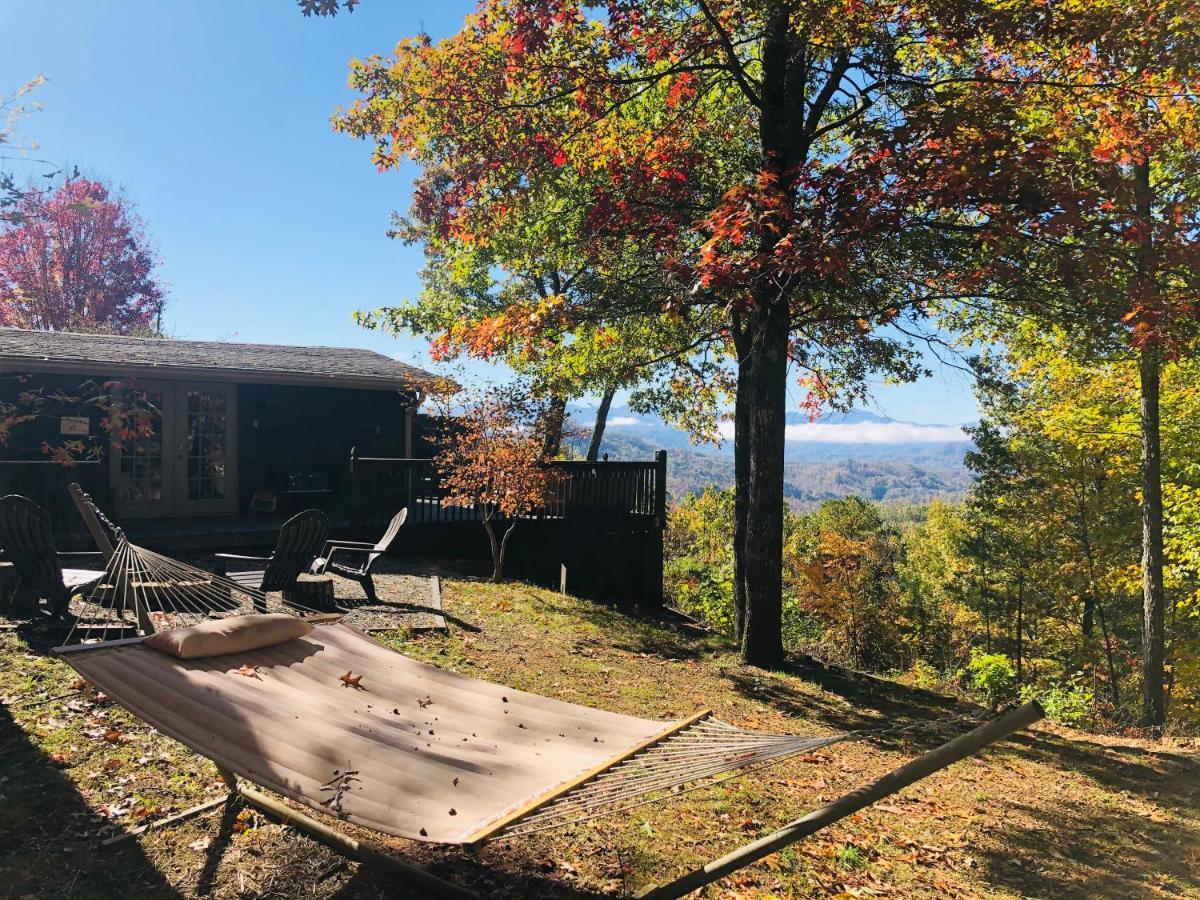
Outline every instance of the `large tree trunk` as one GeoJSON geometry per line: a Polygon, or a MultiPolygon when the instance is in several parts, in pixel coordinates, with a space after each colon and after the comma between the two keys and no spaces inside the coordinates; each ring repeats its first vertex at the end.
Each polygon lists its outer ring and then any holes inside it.
{"type": "Polygon", "coordinates": [[[735,313],[734,334],[735,349],[738,355],[737,384],[734,415],[734,482],[735,486],[734,509],[734,579],[735,637],[740,642],[744,633],[746,609],[745,562],[745,541],[748,499],[749,468],[750,458],[748,443],[750,424],[750,363],[748,347],[742,327],[735,313]]]}
{"type": "Polygon", "coordinates": [[[1141,467],[1143,545],[1142,565],[1143,575],[1143,725],[1160,726],[1165,723],[1164,667],[1165,597],[1163,578],[1164,555],[1161,468],[1161,442],[1159,418],[1161,360],[1156,348],[1146,348],[1139,355],[1142,454],[1141,467]]]}
{"type": "Polygon", "coordinates": [[[596,414],[595,422],[589,443],[586,458],[587,462],[594,462],[598,460],[606,425],[607,418],[616,391],[610,388],[604,394],[596,414]]]}
{"type": "MultiPolygon", "coordinates": [[[[1143,725],[1160,726],[1165,723],[1164,669],[1165,597],[1163,578],[1164,554],[1161,467],[1160,402],[1161,350],[1152,343],[1139,350],[1140,422],[1142,444],[1141,475],[1143,540],[1143,725]]],[[[1153,214],[1154,194],[1151,182],[1151,163],[1148,157],[1134,165],[1134,182],[1137,213],[1143,224],[1143,243],[1137,261],[1139,292],[1146,297],[1154,296],[1157,287],[1153,269],[1153,214]]]]}
{"type": "MultiPolygon", "coordinates": [[[[739,424],[746,435],[745,515],[741,570],[745,611],[741,646],[743,662],[764,667],[777,667],[782,661],[782,567],[784,496],[783,467],[788,356],[791,328],[788,287],[761,274],[754,284],[752,307],[746,315],[745,352],[739,352],[738,401],[749,400],[739,424]]],[[[770,4],[761,55],[759,138],[765,172],[780,198],[790,196],[798,168],[808,154],[808,140],[805,134],[807,65],[801,52],[801,40],[791,27],[789,4],[770,4]]],[[[759,252],[767,259],[789,226],[785,213],[778,221],[772,213],[760,223],[759,252]]],[[[824,110],[813,110],[814,122],[824,110]]]]}
{"type": "Polygon", "coordinates": [[[785,419],[789,326],[787,303],[776,296],[756,310],[752,327],[753,343],[747,359],[750,365],[747,381],[750,395],[746,515],[743,554],[744,563],[745,617],[741,648],[744,662],[762,667],[776,667],[783,662],[782,615],[783,486],[785,419]]]}

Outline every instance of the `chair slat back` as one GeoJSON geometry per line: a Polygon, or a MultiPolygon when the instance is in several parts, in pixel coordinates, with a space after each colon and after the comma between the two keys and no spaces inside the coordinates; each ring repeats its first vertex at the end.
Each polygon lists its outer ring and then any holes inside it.
{"type": "Polygon", "coordinates": [[[49,513],[28,498],[13,494],[0,498],[0,547],[9,561],[13,563],[24,587],[53,593],[64,589],[61,566],[54,543],[49,513]]]}
{"type": "Polygon", "coordinates": [[[306,572],[328,537],[330,526],[327,516],[319,510],[305,510],[288,520],[281,528],[276,547],[264,574],[261,590],[265,592],[280,591],[294,585],[299,575],[306,572]]]}
{"type": "Polygon", "coordinates": [[[392,518],[387,529],[382,537],[375,545],[373,551],[369,554],[366,566],[366,570],[370,569],[372,563],[380,556],[387,552],[407,518],[408,508],[403,508],[392,518]]]}
{"type": "Polygon", "coordinates": [[[400,529],[404,524],[406,520],[408,511],[407,508],[403,508],[392,518],[387,529],[382,537],[374,546],[374,550],[380,553],[386,552],[396,537],[400,529]]]}

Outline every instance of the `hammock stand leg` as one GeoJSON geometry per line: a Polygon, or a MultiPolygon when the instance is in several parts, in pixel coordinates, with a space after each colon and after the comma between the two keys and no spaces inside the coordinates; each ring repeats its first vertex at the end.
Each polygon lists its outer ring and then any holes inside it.
{"type": "Polygon", "coordinates": [[[291,826],[340,853],[397,876],[407,884],[420,889],[424,895],[452,900],[479,900],[476,893],[443,880],[423,869],[406,863],[368,844],[345,835],[267,795],[242,784],[233,773],[218,767],[220,775],[232,793],[262,812],[291,826]]]}
{"type": "Polygon", "coordinates": [[[875,781],[799,819],[776,831],[663,885],[653,885],[638,893],[637,897],[658,900],[683,897],[816,832],[926,777],[1043,718],[1045,714],[1039,703],[1033,701],[1010,711],[926,753],[875,781]]]}

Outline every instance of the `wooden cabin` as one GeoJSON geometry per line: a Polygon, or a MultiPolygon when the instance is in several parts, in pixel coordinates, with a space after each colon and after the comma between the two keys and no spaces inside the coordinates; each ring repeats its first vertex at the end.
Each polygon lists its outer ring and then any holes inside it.
{"type": "Polygon", "coordinates": [[[258,544],[287,516],[310,506],[326,510],[336,525],[349,522],[351,449],[368,456],[412,457],[416,408],[439,379],[429,373],[367,349],[271,345],[36,331],[0,328],[0,408],[30,409],[29,392],[69,398],[37,402],[37,417],[14,428],[0,451],[0,493],[25,492],[52,511],[56,531],[69,535],[78,531],[64,486],[76,480],[133,533],[141,530],[196,546],[258,544]],[[110,441],[101,405],[85,401],[104,385],[134,392],[145,409],[143,433],[122,441],[110,441]],[[69,441],[82,449],[83,463],[67,466],[52,463],[43,448],[69,441]]]}
{"type": "MultiPolygon", "coordinates": [[[[400,555],[476,561],[485,567],[491,551],[475,510],[442,506],[443,493],[415,412],[427,393],[444,384],[443,379],[375,352],[357,349],[172,340],[0,328],[0,426],[15,413],[34,411],[0,443],[0,495],[20,492],[50,511],[59,549],[91,549],[92,543],[66,488],[77,481],[138,544],[167,552],[271,547],[284,520],[305,508],[323,509],[338,534],[374,540],[399,508],[409,508],[409,524],[394,550],[400,555]],[[120,409],[138,408],[138,433],[111,440],[102,397],[118,394],[124,399],[120,409]],[[73,444],[68,465],[45,450],[73,444]]],[[[548,464],[560,472],[556,499],[521,523],[510,551],[509,572],[514,576],[608,602],[659,604],[662,596],[663,534],[666,521],[666,453],[661,451],[654,460],[592,463],[557,461],[548,464]]]]}

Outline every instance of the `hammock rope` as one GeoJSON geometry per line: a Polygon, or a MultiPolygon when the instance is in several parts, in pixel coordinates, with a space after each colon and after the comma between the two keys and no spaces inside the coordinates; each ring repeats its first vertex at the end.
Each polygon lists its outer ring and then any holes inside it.
{"type": "Polygon", "coordinates": [[[653,803],[666,802],[782,762],[793,757],[844,742],[903,737],[930,729],[969,724],[977,725],[998,715],[997,711],[985,710],[940,718],[933,721],[838,733],[824,736],[783,735],[749,731],[713,718],[705,719],[625,761],[611,767],[592,780],[547,803],[501,830],[501,838],[517,837],[576,824],[653,803]]]}
{"type": "Polygon", "coordinates": [[[72,601],[70,611],[73,622],[64,644],[86,644],[102,642],[146,631],[142,617],[156,630],[186,627],[207,620],[254,613],[281,612],[297,616],[328,615],[324,611],[293,601],[284,602],[277,597],[131,543],[120,529],[115,529],[116,547],[105,568],[105,577],[85,599],[72,601]]]}

